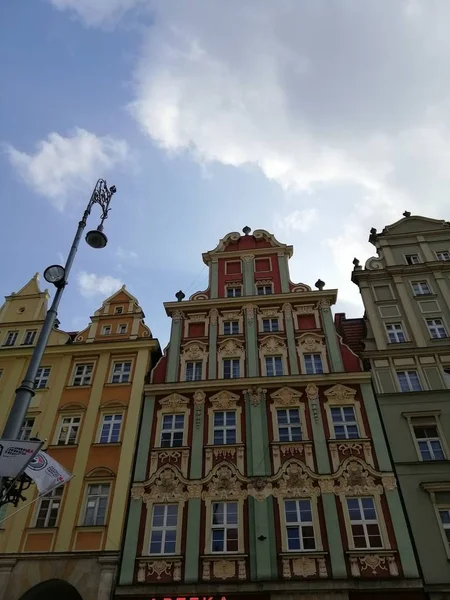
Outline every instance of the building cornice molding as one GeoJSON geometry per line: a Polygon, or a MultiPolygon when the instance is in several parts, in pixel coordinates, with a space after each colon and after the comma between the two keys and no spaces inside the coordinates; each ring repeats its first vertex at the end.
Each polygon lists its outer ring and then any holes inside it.
{"type": "MultiPolygon", "coordinates": [[[[142,340],[120,341],[116,342],[112,341],[85,343],[87,342],[51,346],[47,346],[44,357],[44,359],[49,356],[60,355],[60,356],[84,354],[93,358],[104,353],[122,351],[124,354],[145,348],[149,348],[149,351],[159,348],[159,341],[155,338],[143,338],[142,340]]],[[[0,347],[0,357],[7,358],[15,358],[30,357],[35,347],[33,346],[22,347],[0,347]]]]}

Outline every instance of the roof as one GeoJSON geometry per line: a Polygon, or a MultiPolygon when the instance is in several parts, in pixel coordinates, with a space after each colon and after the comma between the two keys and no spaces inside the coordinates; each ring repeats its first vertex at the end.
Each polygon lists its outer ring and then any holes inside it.
{"type": "Polygon", "coordinates": [[[365,349],[364,341],[367,332],[364,318],[353,318],[347,319],[345,313],[335,313],[335,326],[338,333],[342,338],[345,344],[354,352],[358,354],[365,349]]]}

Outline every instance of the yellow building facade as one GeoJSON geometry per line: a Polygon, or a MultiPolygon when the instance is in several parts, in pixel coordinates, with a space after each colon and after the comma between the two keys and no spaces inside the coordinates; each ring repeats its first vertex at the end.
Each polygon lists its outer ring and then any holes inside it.
{"type": "MultiPolygon", "coordinates": [[[[124,287],[101,304],[84,331],[70,333],[57,329],[53,331],[35,383],[35,393],[21,432],[22,439],[36,437],[45,441],[43,449],[74,475],[71,481],[26,507],[21,503],[17,509],[11,506],[0,510],[0,533],[0,600],[39,600],[63,597],[67,600],[109,600],[114,583],[121,546],[123,524],[127,506],[145,377],[161,355],[158,342],[144,322],[144,314],[136,299],[124,287]]],[[[17,389],[24,375],[46,314],[49,295],[39,289],[39,278],[36,274],[19,292],[7,296],[0,312],[0,432],[4,426],[17,389]]],[[[37,497],[36,485],[26,491],[27,503],[37,497]]]]}

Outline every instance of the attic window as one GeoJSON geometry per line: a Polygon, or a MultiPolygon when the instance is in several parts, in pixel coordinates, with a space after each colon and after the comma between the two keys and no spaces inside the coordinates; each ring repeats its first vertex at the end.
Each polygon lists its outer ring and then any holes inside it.
{"type": "Polygon", "coordinates": [[[122,314],[123,312],[123,306],[119,306],[115,307],[115,314],[122,314]]]}

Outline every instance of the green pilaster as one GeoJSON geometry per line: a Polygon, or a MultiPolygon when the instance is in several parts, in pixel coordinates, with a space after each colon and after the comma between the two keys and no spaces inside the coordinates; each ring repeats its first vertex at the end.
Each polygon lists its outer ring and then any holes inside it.
{"type": "MultiPolygon", "coordinates": [[[[141,512],[142,506],[142,500],[132,499],[130,503],[129,511],[127,519],[122,561],[120,575],[120,585],[132,585],[137,551],[141,512]]],[[[151,433],[155,401],[155,396],[149,396],[144,399],[143,411],[139,435],[138,447],[133,482],[141,482],[145,481],[147,472],[147,462],[149,454],[151,433]]]]}
{"type": "Polygon", "coordinates": [[[212,259],[210,266],[210,299],[219,298],[218,291],[218,259],[212,259]]]}
{"type": "Polygon", "coordinates": [[[282,254],[278,256],[278,260],[280,277],[281,285],[281,293],[288,293],[290,290],[289,284],[290,278],[289,279],[288,259],[287,255],[282,254]]]}
{"type": "Polygon", "coordinates": [[[210,311],[209,330],[209,345],[208,368],[208,379],[217,379],[217,346],[218,324],[218,312],[215,308],[210,311]]]}
{"type": "Polygon", "coordinates": [[[284,311],[285,317],[285,325],[287,341],[290,371],[291,375],[298,375],[299,371],[296,346],[295,343],[294,327],[292,311],[292,306],[288,303],[282,306],[284,311]]]}
{"type": "Polygon", "coordinates": [[[328,493],[322,493],[322,500],[324,511],[330,554],[331,565],[333,577],[340,578],[347,578],[347,572],[341,536],[340,532],[336,502],[336,495],[328,493]]]}
{"type": "Polygon", "coordinates": [[[178,374],[180,355],[180,348],[182,336],[183,318],[181,310],[179,311],[175,311],[172,317],[172,323],[168,354],[168,359],[166,375],[166,382],[175,382],[178,378],[178,374]]]}
{"type": "Polygon", "coordinates": [[[330,358],[331,370],[333,372],[343,372],[344,370],[341,354],[336,331],[334,325],[332,313],[327,301],[323,301],[323,305],[321,306],[319,301],[319,308],[327,345],[329,360],[330,358]]]}
{"type": "Polygon", "coordinates": [[[379,465],[380,471],[392,471],[392,466],[388,452],[385,438],[375,400],[371,384],[369,383],[365,383],[360,385],[363,401],[371,432],[372,441],[374,445],[376,457],[379,465]]]}
{"type": "Polygon", "coordinates": [[[249,392],[245,392],[246,402],[245,408],[247,427],[247,462],[248,474],[251,476],[266,476],[271,474],[271,466],[269,452],[268,426],[267,422],[265,393],[261,391],[254,395],[249,392]]]}
{"type": "Polygon", "coordinates": [[[404,515],[402,507],[397,489],[389,491],[385,491],[394,530],[404,575],[407,578],[411,577],[415,578],[419,577],[419,574],[404,515]]]}
{"type": "Polygon", "coordinates": [[[259,376],[257,332],[256,309],[255,305],[248,305],[244,307],[246,316],[245,321],[246,356],[246,377],[255,377],[259,376]]]}
{"type": "Polygon", "coordinates": [[[309,411],[312,416],[311,420],[313,437],[318,473],[321,474],[327,474],[331,473],[330,464],[326,440],[322,421],[320,411],[320,403],[319,398],[312,395],[308,397],[309,411]]]}
{"type": "Polygon", "coordinates": [[[254,255],[249,254],[242,256],[243,272],[243,280],[244,296],[251,296],[255,295],[254,267],[254,255]]]}

